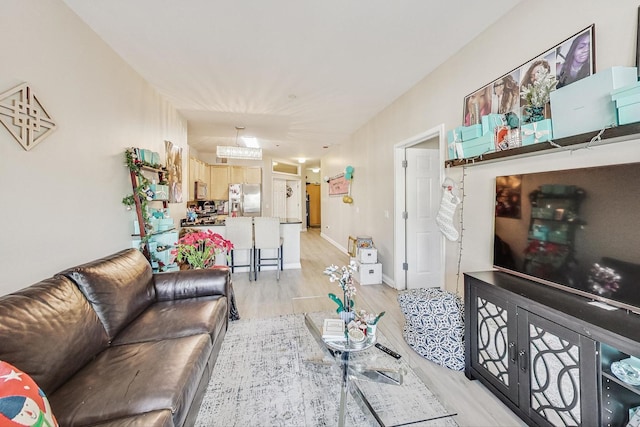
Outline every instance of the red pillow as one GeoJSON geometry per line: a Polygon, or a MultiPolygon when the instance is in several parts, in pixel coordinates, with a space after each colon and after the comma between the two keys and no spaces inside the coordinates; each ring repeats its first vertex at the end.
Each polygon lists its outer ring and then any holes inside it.
{"type": "Polygon", "coordinates": [[[52,413],[48,400],[43,392],[37,385],[30,376],[6,362],[0,361],[0,427],[9,427],[31,426],[40,427],[57,427],[58,423],[52,413]]]}

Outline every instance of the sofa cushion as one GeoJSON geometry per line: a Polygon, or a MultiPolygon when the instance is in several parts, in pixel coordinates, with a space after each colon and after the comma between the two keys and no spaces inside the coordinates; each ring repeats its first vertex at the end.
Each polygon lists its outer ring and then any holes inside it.
{"type": "Polygon", "coordinates": [[[0,297],[0,358],[27,372],[46,393],[50,394],[103,349],[107,346],[108,340],[106,332],[95,312],[73,282],[64,277],[48,279],[14,293],[0,297]]]}
{"type": "Polygon", "coordinates": [[[109,347],[50,396],[51,405],[60,425],[91,425],[101,422],[134,416],[154,411],[167,409],[171,410],[174,425],[182,426],[207,364],[212,348],[208,334],[203,334],[180,338],[109,347]]]}
{"type": "Polygon", "coordinates": [[[227,298],[219,296],[193,298],[184,300],[168,301],[159,302],[151,305],[113,340],[113,345],[118,345],[182,337],[199,334],[210,334],[212,343],[216,340],[221,330],[226,325],[227,307],[227,298]]]}
{"type": "Polygon", "coordinates": [[[94,424],[93,427],[174,427],[171,410],[161,410],[109,421],[104,423],[94,424]]]}
{"type": "Polygon", "coordinates": [[[135,249],[127,249],[106,257],[64,271],[60,274],[68,277],[75,282],[94,308],[103,324],[111,340],[130,322],[155,300],[155,291],[153,283],[151,266],[141,252],[135,249]]]}
{"type": "Polygon", "coordinates": [[[0,361],[0,425],[5,427],[31,425],[44,425],[52,427],[58,427],[58,424],[51,410],[51,408],[46,396],[37,384],[26,374],[14,366],[6,362],[0,361]]]}

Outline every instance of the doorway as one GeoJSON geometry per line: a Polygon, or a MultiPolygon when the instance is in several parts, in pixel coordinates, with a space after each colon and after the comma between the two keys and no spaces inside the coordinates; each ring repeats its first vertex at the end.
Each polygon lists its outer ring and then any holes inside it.
{"type": "Polygon", "coordinates": [[[445,145],[444,124],[394,145],[395,182],[394,267],[395,287],[399,290],[426,287],[444,287],[445,275],[445,241],[435,222],[441,195],[440,185],[444,177],[444,149],[445,145]]]}
{"type": "Polygon", "coordinates": [[[321,203],[320,184],[306,184],[306,189],[308,204],[307,210],[308,220],[308,227],[312,227],[317,228],[321,227],[321,203]]]}
{"type": "Polygon", "coordinates": [[[300,220],[302,216],[301,195],[301,181],[298,179],[287,179],[273,178],[272,195],[272,200],[273,206],[272,215],[282,219],[286,218],[291,219],[300,220]]]}

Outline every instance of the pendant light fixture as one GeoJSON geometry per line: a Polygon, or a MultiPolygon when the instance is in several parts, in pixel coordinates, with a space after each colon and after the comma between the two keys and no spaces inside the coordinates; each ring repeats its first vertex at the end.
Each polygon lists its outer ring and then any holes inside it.
{"type": "Polygon", "coordinates": [[[246,128],[242,126],[235,126],[236,132],[235,146],[217,146],[217,157],[222,158],[244,159],[255,160],[262,160],[262,148],[254,147],[242,147],[238,145],[238,140],[239,132],[246,128]]]}

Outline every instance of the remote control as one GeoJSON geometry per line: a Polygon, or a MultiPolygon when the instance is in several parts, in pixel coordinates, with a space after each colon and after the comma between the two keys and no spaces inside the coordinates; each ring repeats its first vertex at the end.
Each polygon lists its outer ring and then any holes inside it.
{"type": "Polygon", "coordinates": [[[379,343],[376,343],[375,346],[376,347],[382,351],[397,359],[401,359],[401,355],[395,352],[390,349],[379,343]]]}

